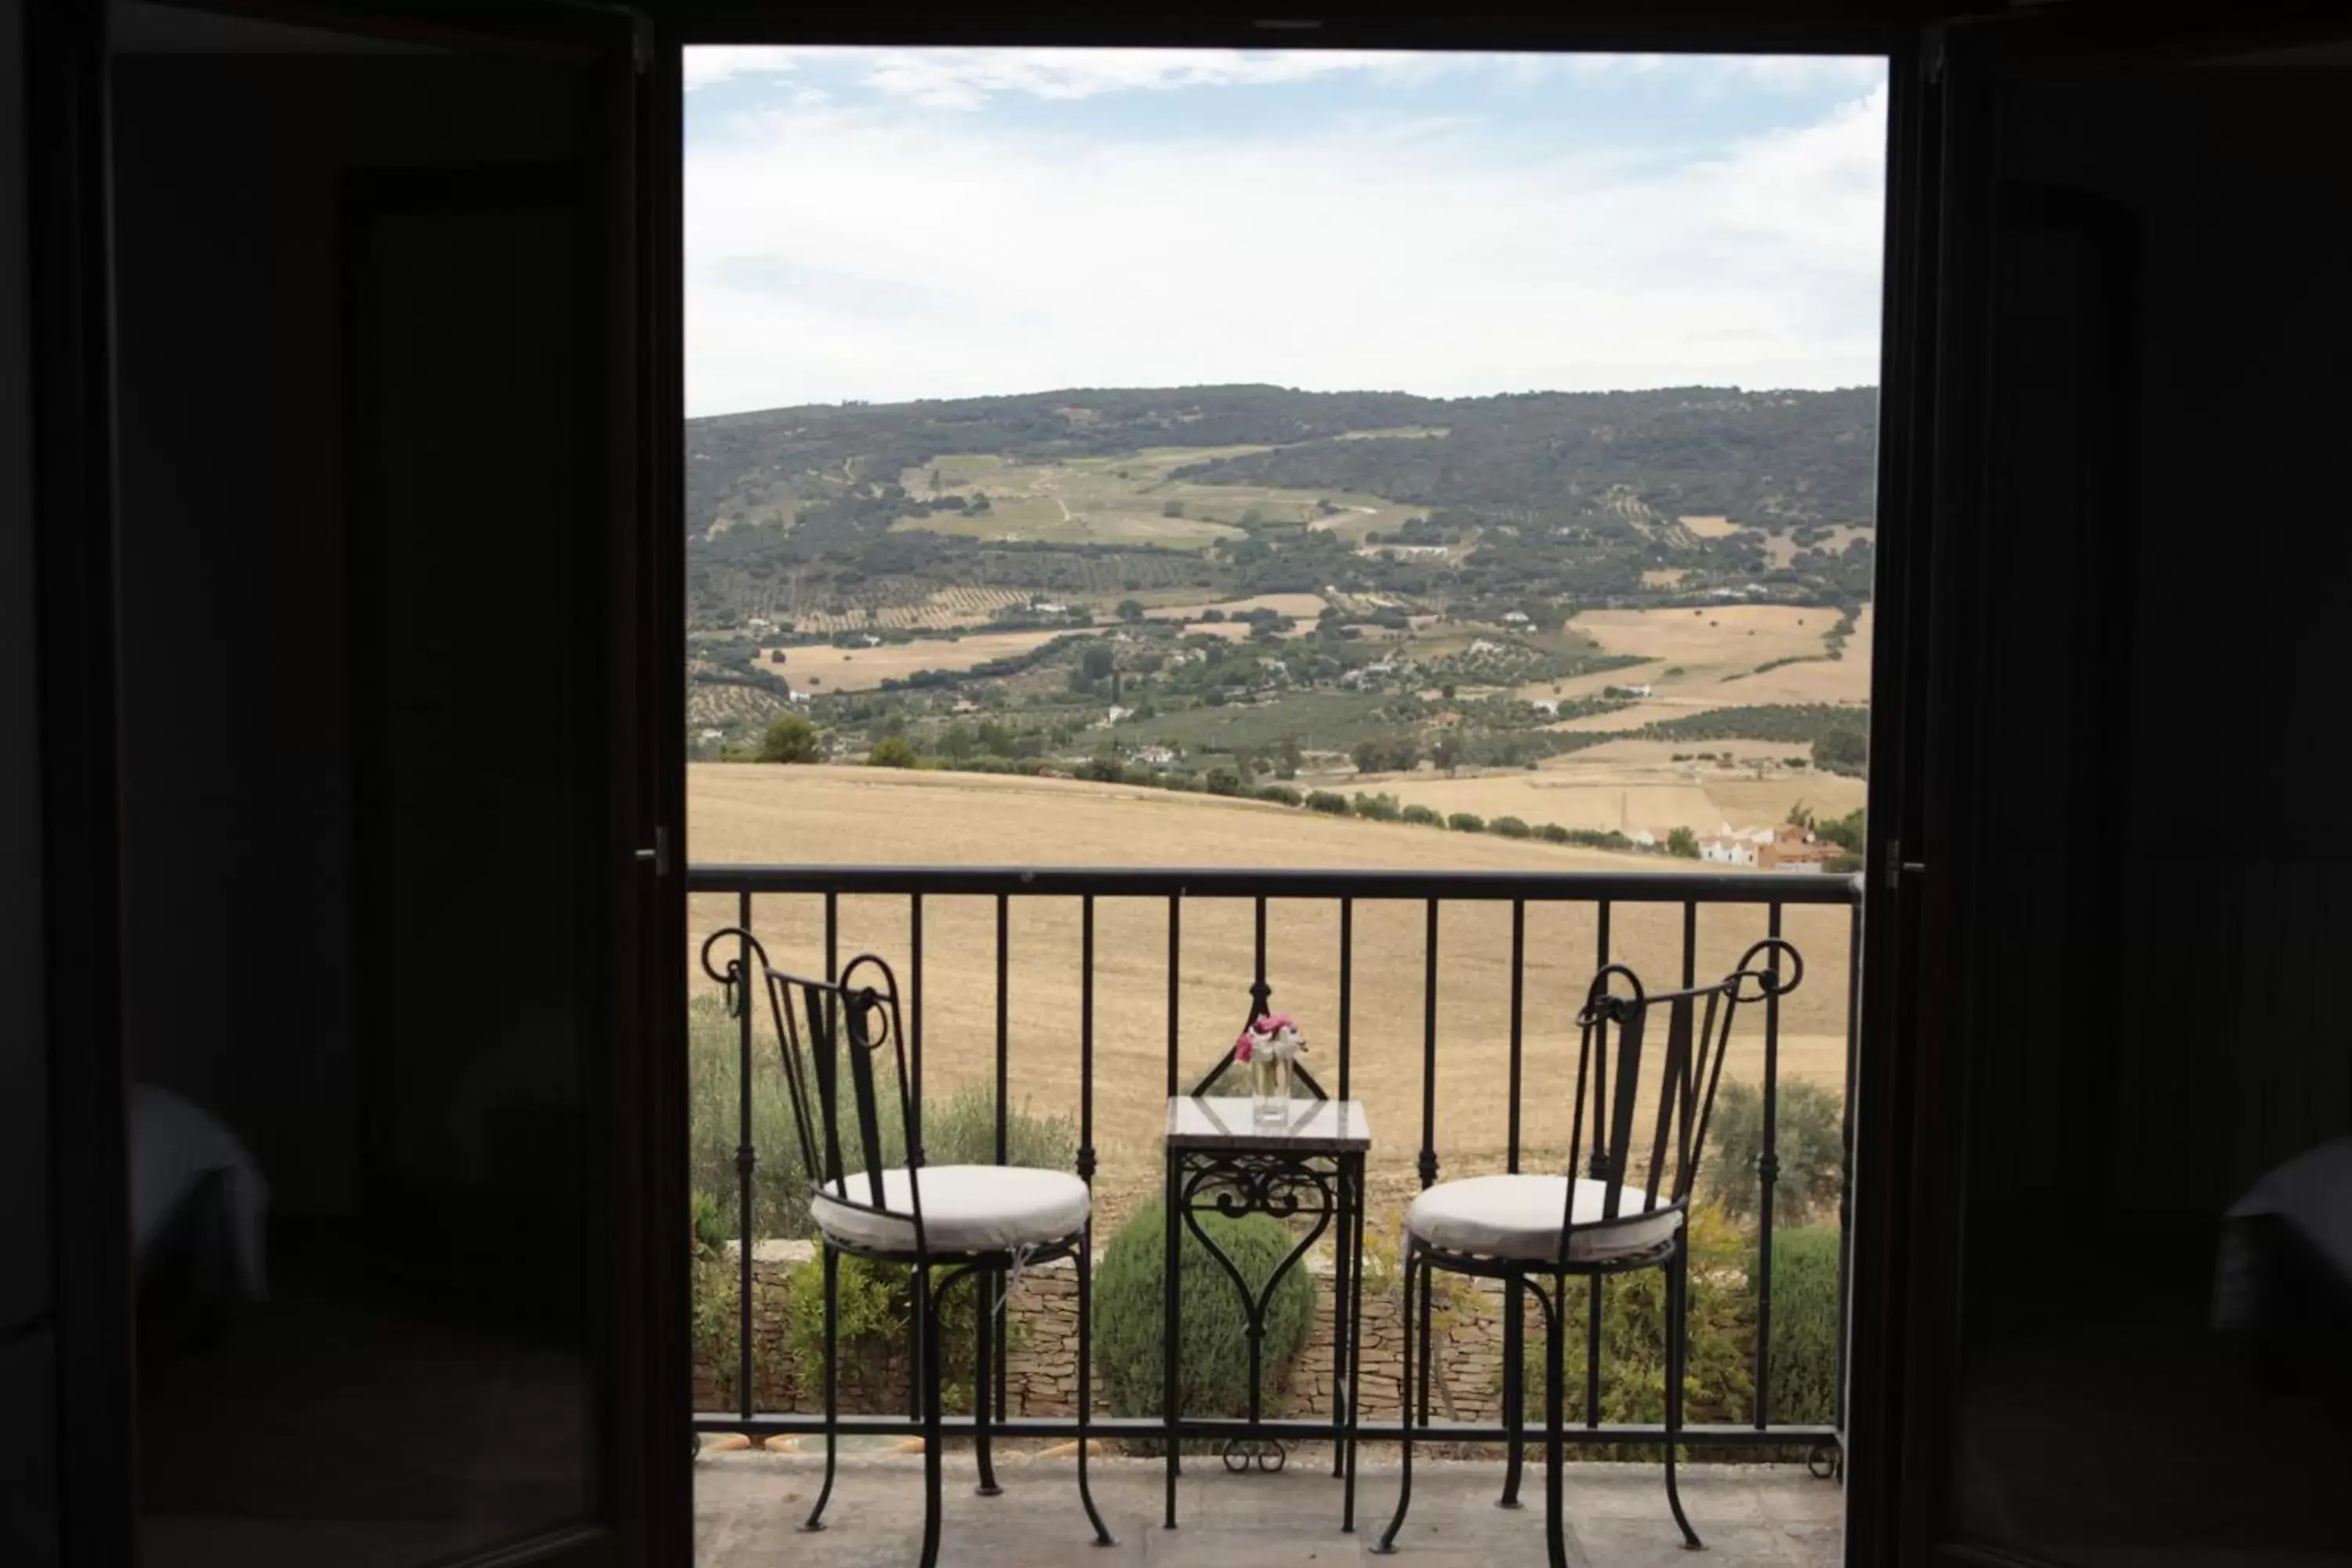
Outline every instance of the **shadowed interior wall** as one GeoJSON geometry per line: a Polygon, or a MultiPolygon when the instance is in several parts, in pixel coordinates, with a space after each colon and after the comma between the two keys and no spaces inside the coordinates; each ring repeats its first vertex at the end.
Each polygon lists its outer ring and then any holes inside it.
{"type": "MultiPolygon", "coordinates": [[[[2352,1463],[2352,1434],[2320,1403],[2263,1383],[2244,1345],[2213,1320],[2224,1211],[2268,1170],[2352,1130],[2352,1038],[2336,981],[2352,927],[2336,786],[2352,763],[2339,679],[2341,605],[2352,568],[2334,468],[2352,405],[2342,370],[2352,339],[2335,222],[2352,189],[2343,160],[2345,73],[2329,68],[2219,67],[2017,79],[1997,100],[1992,311],[1986,330],[1991,457],[1982,514],[1989,603],[1972,653],[1984,693],[1977,738],[1984,854],[1967,898],[1979,950],[1968,994],[1967,1190],[1958,1416],[1952,1489],[1955,1532],[2051,1562],[2124,1562],[2186,1542],[2260,1554],[2341,1548],[2328,1476],[2352,1463]]],[[[2305,1365],[2310,1386],[2345,1392],[2343,1363],[2305,1365]]]]}
{"type": "MultiPolygon", "coordinates": [[[[50,1153],[48,1142],[47,1019],[43,992],[44,942],[32,486],[24,118],[0,116],[0,1561],[38,1568],[56,1561],[55,1414],[50,1153]]],[[[0,0],[0,104],[22,105],[23,14],[18,0],[0,0]]]]}
{"type": "Polygon", "coordinates": [[[595,1517],[602,1435],[590,1338],[597,1189],[585,1164],[610,1021],[583,982],[585,944],[610,932],[583,830],[604,826],[601,580],[573,563],[602,559],[600,351],[587,76],[562,54],[435,49],[128,6],[111,84],[119,379],[125,1028],[132,1074],[203,1106],[245,1145],[268,1186],[268,1295],[162,1335],[153,1287],[141,1293],[141,1553],[147,1563],[444,1561],[595,1517]]]}

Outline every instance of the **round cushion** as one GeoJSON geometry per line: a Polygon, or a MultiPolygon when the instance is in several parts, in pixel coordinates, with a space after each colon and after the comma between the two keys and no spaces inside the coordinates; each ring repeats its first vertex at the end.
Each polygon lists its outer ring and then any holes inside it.
{"type": "MultiPolygon", "coordinates": [[[[919,1180],[926,1241],[934,1253],[998,1252],[1059,1240],[1076,1233],[1087,1221],[1091,1203],[1087,1185],[1073,1173],[1047,1169],[986,1165],[924,1166],[919,1180]]],[[[883,1173],[885,1215],[850,1205],[869,1201],[872,1191],[865,1173],[850,1174],[845,1181],[846,1204],[823,1193],[812,1196],[811,1215],[829,1238],[871,1250],[913,1252],[917,1244],[912,1211],[916,1188],[908,1170],[898,1167],[883,1173]]]]}
{"type": "MultiPolygon", "coordinates": [[[[1570,1179],[1564,1175],[1522,1173],[1479,1176],[1439,1184],[1421,1193],[1408,1210],[1407,1226],[1412,1235],[1445,1250],[1516,1260],[1558,1260],[1570,1179]]],[[[1575,1179],[1573,1226],[1569,1237],[1569,1262],[1601,1262],[1649,1251],[1673,1237],[1682,1226],[1681,1210],[1663,1207],[1648,1215],[1641,1214],[1642,1193],[1629,1189],[1622,1194],[1618,1220],[1601,1225],[1610,1184],[1589,1178],[1575,1179]]]]}

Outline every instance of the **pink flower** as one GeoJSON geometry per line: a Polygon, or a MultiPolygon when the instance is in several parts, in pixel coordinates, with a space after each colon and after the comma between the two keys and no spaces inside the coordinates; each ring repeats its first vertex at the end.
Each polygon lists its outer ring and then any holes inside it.
{"type": "Polygon", "coordinates": [[[1247,1064],[1251,1059],[1254,1047],[1253,1037],[1245,1031],[1237,1039],[1234,1050],[1234,1059],[1238,1062],[1247,1064]]]}

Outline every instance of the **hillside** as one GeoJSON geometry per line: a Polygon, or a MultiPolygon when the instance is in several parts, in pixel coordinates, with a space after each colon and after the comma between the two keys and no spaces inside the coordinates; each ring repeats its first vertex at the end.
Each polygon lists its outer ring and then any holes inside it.
{"type": "Polygon", "coordinates": [[[976,399],[795,407],[690,421],[688,432],[690,605],[695,626],[713,631],[757,616],[796,622],[918,611],[958,592],[1013,605],[1034,595],[1088,598],[1180,588],[1208,596],[1330,589],[1442,604],[1517,594],[1581,605],[1652,602],[1727,584],[1817,603],[1867,595],[1875,392],[1757,392],[1709,387],[1437,399],[1390,393],[1312,393],[1244,385],[1157,389],[1084,389],[976,399]]]}
{"type": "Polygon", "coordinates": [[[1864,757],[1874,394],[1696,388],[1454,398],[1211,385],[784,409],[693,422],[688,711],[697,758],[749,757],[787,710],[807,720],[814,756],[936,758],[964,771],[1073,773],[1181,791],[1339,790],[1582,829],[1718,826],[1803,806],[1845,815],[1864,757]],[[1665,748],[1638,778],[1582,751],[1635,741],[1665,748]],[[1736,810],[1703,791],[1729,767],[1750,786],[1736,810]]]}

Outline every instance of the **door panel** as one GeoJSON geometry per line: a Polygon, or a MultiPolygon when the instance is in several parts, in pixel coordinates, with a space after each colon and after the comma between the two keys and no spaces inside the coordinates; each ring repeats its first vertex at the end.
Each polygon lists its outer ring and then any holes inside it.
{"type": "Polygon", "coordinates": [[[677,681],[659,682],[663,534],[652,531],[643,257],[637,42],[625,19],[522,5],[469,8],[463,34],[378,8],[270,15],[124,5],[114,11],[111,86],[117,275],[125,950],[134,1171],[168,1172],[159,1149],[226,1181],[142,1189],[139,1228],[141,1556],[144,1563],[639,1562],[682,1524],[687,1438],[678,1355],[660,1329],[667,1277],[650,1268],[662,1044],[676,1026],[656,942],[679,880],[636,852],[657,842],[659,752],[677,736],[677,681]]]}
{"type": "Polygon", "coordinates": [[[2350,763],[2323,673],[2326,612],[2352,570],[2344,533],[2304,506],[2351,410],[2335,371],[2352,340],[2326,228],[2345,202],[2346,50],[2297,38],[2172,39],[2160,57],[2028,19],[1957,29],[1922,90],[1940,148],[1927,168],[1934,280],[1915,338],[1931,368],[1926,556],[1906,563],[1906,608],[1921,658],[1895,698],[1917,734],[1873,804],[1874,886],[1896,889],[1868,972],[1886,1037],[1881,1100],[1865,1074],[1864,1136],[1890,1133],[1859,1179],[1860,1252],[1889,1240],[1886,1299],[1866,1305],[1858,1281],[1854,1448],[1858,1562],[2247,1563],[2340,1560],[2343,1536],[2328,1479],[2348,1470],[2352,1262],[2322,1240],[2352,1188],[2329,1154],[2352,1131],[2352,1060],[2331,1017],[2341,862],[2318,792],[2350,763]],[[2193,734],[2210,724],[2225,754],[2202,756],[2193,734]]]}

